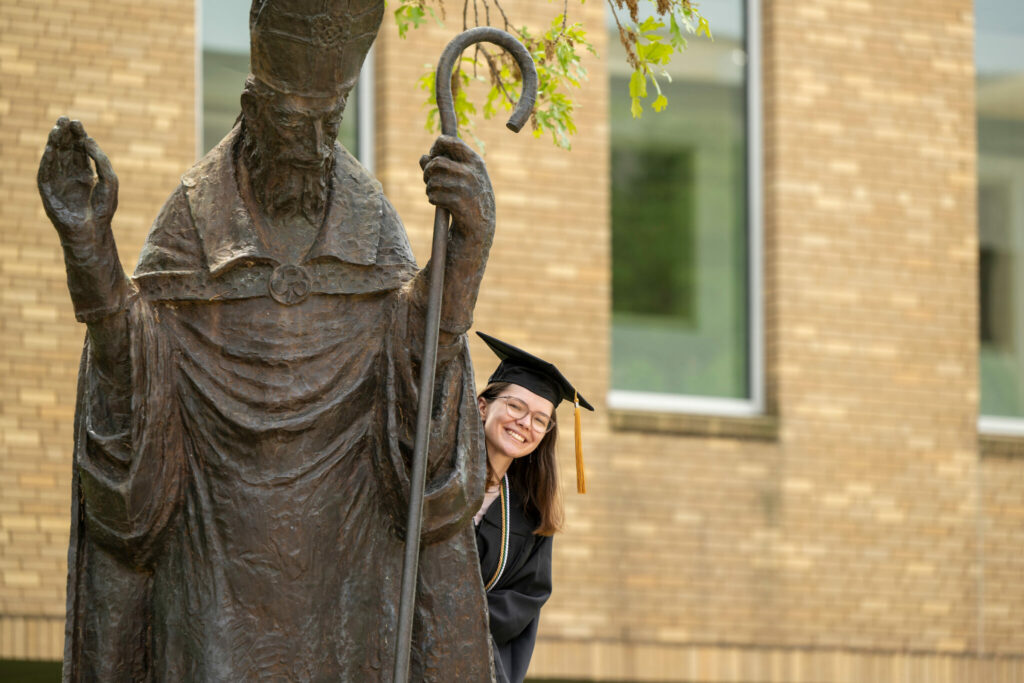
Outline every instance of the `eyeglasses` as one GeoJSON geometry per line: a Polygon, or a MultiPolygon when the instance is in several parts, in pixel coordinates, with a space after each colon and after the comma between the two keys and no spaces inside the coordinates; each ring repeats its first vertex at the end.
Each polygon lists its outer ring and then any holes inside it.
{"type": "Polygon", "coordinates": [[[536,412],[530,413],[527,404],[520,399],[510,396],[500,396],[496,398],[504,401],[507,414],[512,418],[518,420],[529,414],[531,415],[531,427],[537,434],[544,434],[551,430],[555,423],[554,419],[545,414],[536,412]]]}

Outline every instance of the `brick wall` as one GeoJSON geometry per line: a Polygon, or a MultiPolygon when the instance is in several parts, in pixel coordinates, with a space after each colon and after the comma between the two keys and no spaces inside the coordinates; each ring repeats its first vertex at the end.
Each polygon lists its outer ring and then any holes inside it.
{"type": "Polygon", "coordinates": [[[789,600],[778,634],[784,641],[952,652],[974,648],[977,599],[973,562],[976,513],[977,322],[972,10],[970,2],[933,3],[770,3],[769,8],[768,110],[771,282],[770,331],[774,346],[774,392],[782,425],[783,470],[782,559],[788,567],[782,582],[789,600]]]}
{"type": "Polygon", "coordinates": [[[984,621],[979,625],[980,637],[985,652],[997,655],[1013,655],[1019,658],[1024,651],[1024,630],[1020,627],[1024,620],[1024,562],[1024,488],[1024,464],[1018,447],[1013,454],[991,454],[982,459],[979,483],[984,513],[979,525],[980,564],[983,568],[981,591],[983,597],[982,606],[984,621]]]}
{"type": "Polygon", "coordinates": [[[0,4],[0,224],[5,232],[0,254],[0,427],[3,435],[0,447],[0,658],[59,658],[63,645],[64,591],[69,524],[70,472],[75,385],[84,327],[75,323],[65,283],[62,253],[55,233],[44,215],[35,185],[36,171],[49,129],[60,114],[80,119],[110,157],[121,182],[120,205],[113,225],[120,252],[129,273],[152,219],[195,155],[193,5],[160,0],[111,0],[102,3],[11,0],[0,4]]]}
{"type": "MultiPolygon", "coordinates": [[[[498,202],[498,229],[474,327],[517,342],[560,364],[599,409],[584,416],[589,495],[574,494],[570,438],[562,443],[568,526],[556,540],[555,593],[544,614],[532,672],[536,677],[640,681],[1024,681],[1022,526],[1024,465],[1015,446],[981,458],[977,435],[977,325],[972,3],[773,0],[764,4],[766,357],[770,415],[752,420],[610,413],[607,408],[610,309],[606,68],[599,59],[589,59],[590,82],[579,96],[579,133],[570,154],[492,121],[478,121],[498,202]]],[[[82,333],[68,306],[59,248],[39,205],[33,178],[47,129],[61,112],[81,117],[111,157],[122,180],[122,202],[114,225],[123,257],[134,260],[149,221],[194,155],[192,10],[161,1],[71,5],[17,1],[1,7],[0,170],[5,238],[2,249],[3,445],[0,473],[0,657],[57,658],[60,653],[74,378],[82,333]]],[[[377,172],[407,225],[421,264],[428,256],[433,209],[425,201],[417,160],[433,139],[422,127],[424,95],[412,86],[462,23],[454,9],[444,29],[431,25],[401,42],[388,22],[377,48],[377,172]]],[[[560,6],[516,0],[505,4],[510,15],[539,28],[560,6]]],[[[604,53],[602,4],[569,5],[604,53]]],[[[480,383],[495,363],[489,351],[473,342],[480,383]]]]}

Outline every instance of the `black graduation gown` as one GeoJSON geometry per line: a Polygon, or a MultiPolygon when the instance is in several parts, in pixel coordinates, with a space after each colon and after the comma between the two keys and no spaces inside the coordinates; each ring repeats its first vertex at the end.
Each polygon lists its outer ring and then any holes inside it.
{"type": "MultiPolygon", "coordinates": [[[[499,682],[522,683],[526,675],[535,643],[541,609],[551,594],[552,537],[532,534],[539,521],[526,513],[514,490],[510,486],[509,497],[509,553],[504,571],[487,593],[490,629],[493,640],[496,677],[499,682]]],[[[502,506],[500,496],[490,506],[476,529],[476,540],[481,563],[481,574],[485,585],[493,578],[500,560],[502,529],[502,506]]]]}

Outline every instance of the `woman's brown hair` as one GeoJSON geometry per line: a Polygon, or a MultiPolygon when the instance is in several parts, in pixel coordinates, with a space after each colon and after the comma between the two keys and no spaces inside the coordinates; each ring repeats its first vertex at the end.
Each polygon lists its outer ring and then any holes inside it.
{"type": "MultiPolygon", "coordinates": [[[[528,455],[514,460],[507,471],[510,486],[521,499],[526,510],[538,519],[539,523],[532,533],[548,537],[561,529],[564,515],[558,478],[555,444],[557,440],[557,418],[553,411],[551,429],[544,436],[534,451],[528,455]]],[[[490,404],[503,393],[510,383],[497,382],[488,385],[478,396],[490,404]]],[[[487,459],[487,479],[489,487],[499,484],[487,459]]]]}

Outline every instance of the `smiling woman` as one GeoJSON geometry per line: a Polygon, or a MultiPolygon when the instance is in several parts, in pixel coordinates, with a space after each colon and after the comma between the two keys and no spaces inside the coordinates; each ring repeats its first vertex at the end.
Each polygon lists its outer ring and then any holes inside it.
{"type": "Polygon", "coordinates": [[[477,333],[502,360],[478,398],[487,451],[487,490],[482,507],[475,517],[477,545],[481,564],[481,575],[487,595],[497,681],[522,682],[528,669],[536,637],[540,610],[550,596],[552,537],[562,524],[556,457],[557,425],[555,409],[562,400],[578,401],[580,406],[593,410],[554,365],[506,343],[479,332],[477,333]]]}
{"type": "Polygon", "coordinates": [[[480,407],[484,422],[484,429],[489,448],[489,461],[495,470],[500,468],[503,474],[513,460],[529,455],[555,423],[551,415],[553,408],[551,402],[518,385],[508,384],[506,388],[500,390],[501,383],[496,383],[494,391],[506,392],[489,402],[484,397],[480,397],[480,407]]]}

